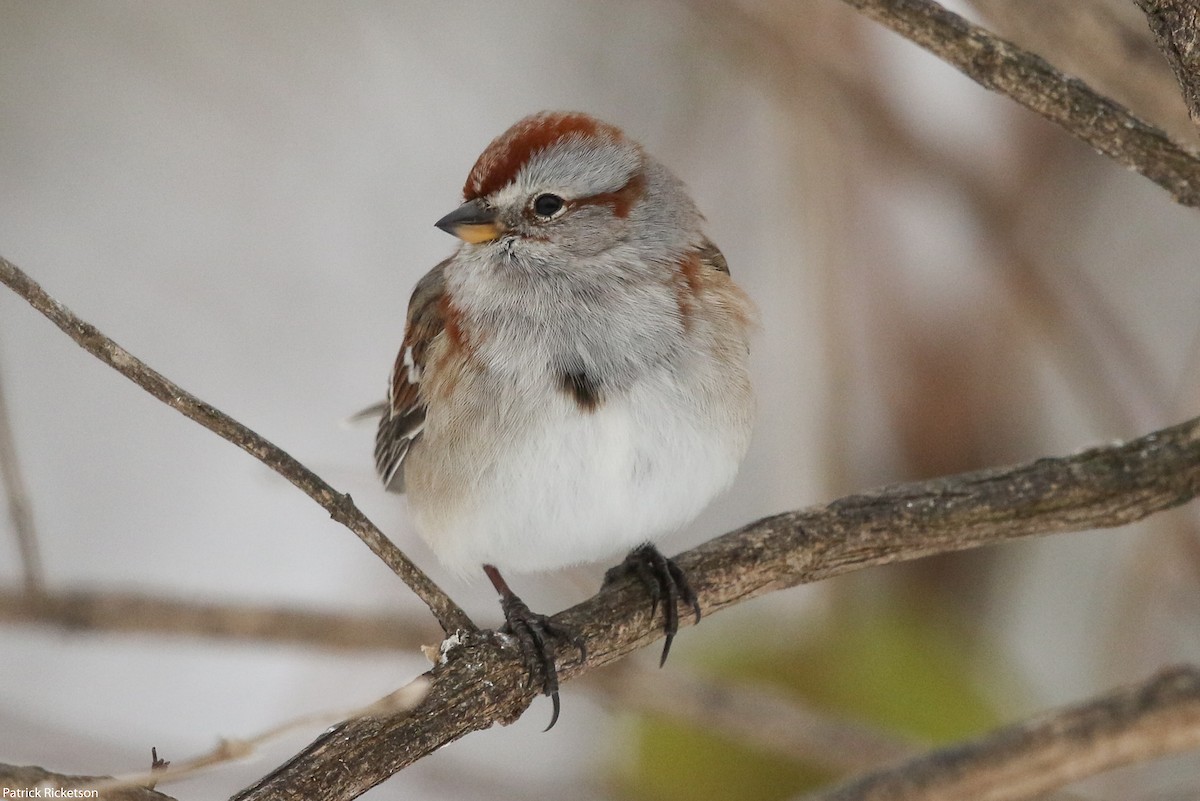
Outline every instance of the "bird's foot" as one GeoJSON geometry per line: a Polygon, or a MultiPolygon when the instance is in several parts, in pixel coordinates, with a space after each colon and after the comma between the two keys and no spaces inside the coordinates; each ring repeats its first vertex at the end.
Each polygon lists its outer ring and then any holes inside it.
{"type": "Polygon", "coordinates": [[[531,680],[540,675],[542,680],[541,693],[551,698],[553,707],[552,717],[545,731],[553,727],[557,722],[560,712],[559,683],[555,657],[555,642],[568,643],[578,648],[581,663],[586,660],[587,653],[584,639],[575,630],[553,622],[549,617],[534,612],[517,596],[511,592],[501,597],[501,605],[506,621],[504,629],[518,641],[531,680]]]}
{"type": "Polygon", "coordinates": [[[698,599],[684,571],[671,559],[665,556],[651,543],[646,543],[632,550],[623,562],[607,571],[604,581],[605,585],[632,574],[647,589],[652,601],[651,615],[656,614],[660,601],[663,605],[665,617],[664,626],[665,641],[660,661],[660,667],[665,664],[673,639],[679,628],[678,608],[680,601],[689,606],[694,614],[696,623],[701,620],[701,610],[698,599]]]}

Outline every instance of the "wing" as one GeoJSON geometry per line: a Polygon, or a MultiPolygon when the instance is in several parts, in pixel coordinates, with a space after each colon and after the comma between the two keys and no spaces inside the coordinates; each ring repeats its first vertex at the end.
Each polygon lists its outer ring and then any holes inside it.
{"type": "Polygon", "coordinates": [[[699,256],[702,264],[709,268],[728,275],[730,272],[727,261],[721,252],[712,241],[705,237],[699,249],[699,256]]]}
{"type": "Polygon", "coordinates": [[[417,283],[409,303],[404,340],[392,371],[388,391],[388,399],[378,426],[375,449],[375,461],[378,474],[387,489],[398,492],[404,491],[402,466],[412,444],[419,436],[425,423],[426,407],[420,388],[428,350],[432,342],[444,329],[443,294],[445,285],[444,270],[449,260],[437,265],[417,283]]]}

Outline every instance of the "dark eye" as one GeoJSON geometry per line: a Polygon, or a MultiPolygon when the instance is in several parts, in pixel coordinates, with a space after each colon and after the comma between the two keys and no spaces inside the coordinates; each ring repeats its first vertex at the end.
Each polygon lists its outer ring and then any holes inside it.
{"type": "Polygon", "coordinates": [[[564,205],[564,200],[559,196],[552,194],[543,194],[536,197],[533,203],[533,210],[539,217],[548,218],[552,217],[560,211],[564,205]]]}

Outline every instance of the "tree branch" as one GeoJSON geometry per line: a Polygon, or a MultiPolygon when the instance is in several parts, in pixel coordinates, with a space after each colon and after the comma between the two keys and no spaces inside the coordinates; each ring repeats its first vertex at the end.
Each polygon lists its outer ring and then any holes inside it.
{"type": "MultiPolygon", "coordinates": [[[[1013,467],[989,469],[931,481],[903,484],[848,497],[826,505],[765,518],[681,554],[676,561],[691,577],[706,615],[773,591],[872,566],[1037,535],[1123,525],[1185,502],[1200,493],[1200,418],[1125,443],[1096,448],[1062,458],[1045,458],[1013,467]]],[[[535,698],[518,651],[509,638],[487,631],[462,636],[428,675],[431,691],[410,714],[352,719],[332,729],[285,764],[234,798],[244,801],[289,798],[351,799],[436,749],[471,732],[514,721],[535,698]]],[[[572,646],[561,649],[560,679],[565,681],[618,659],[660,638],[662,623],[650,616],[643,590],[632,580],[605,587],[594,597],[554,617],[556,622],[579,631],[586,639],[588,659],[581,665],[572,646]]]]}
{"type": "Polygon", "coordinates": [[[1062,127],[1097,150],[1165,188],[1179,204],[1194,207],[1200,206],[1200,158],[1176,145],[1161,130],[1137,118],[1123,106],[1091,89],[1086,83],[1066,75],[1035,54],[1030,53],[951,12],[931,0],[843,0],[851,6],[936,55],[988,89],[999,92],[1062,127]]]}
{"type": "Polygon", "coordinates": [[[1200,126],[1200,9],[1193,0],[1134,0],[1146,16],[1157,43],[1175,75],[1180,87],[1192,121],[1200,126]]]}
{"type": "Polygon", "coordinates": [[[396,649],[414,651],[436,639],[433,631],[423,637],[416,623],[394,614],[349,614],[247,604],[193,602],[126,592],[86,591],[47,591],[36,595],[0,589],[0,623],[27,623],[54,624],[73,631],[92,630],[222,638],[260,643],[289,643],[333,649],[396,649]]]}
{"type": "MultiPolygon", "coordinates": [[[[677,668],[669,672],[642,668],[625,661],[607,669],[590,673],[580,687],[612,707],[679,720],[695,727],[717,730],[734,739],[786,757],[816,763],[844,773],[869,769],[916,754],[916,744],[873,726],[812,708],[795,698],[766,688],[692,673],[677,668]]],[[[406,621],[393,614],[338,613],[251,604],[192,602],[151,595],[102,591],[48,591],[36,597],[15,590],[0,590],[0,623],[54,625],[66,630],[204,637],[258,643],[283,643],[338,650],[392,649],[413,652],[430,642],[413,621],[406,621]]],[[[330,724],[350,716],[343,713],[332,718],[330,724]]],[[[164,782],[174,779],[173,772],[160,776],[164,782]]]]}
{"type": "Polygon", "coordinates": [[[813,797],[810,801],[949,801],[953,799],[985,799],[989,801],[1021,801],[1038,797],[1063,785],[1110,769],[1200,747],[1200,669],[1186,667],[1167,670],[1145,682],[990,733],[979,739],[943,749],[877,772],[813,797]]]}
{"type": "Polygon", "coordinates": [[[353,532],[425,602],[446,632],[473,631],[477,628],[463,610],[370,521],[354,504],[349,495],[339,493],[317,475],[277,446],[222,412],[197,398],[146,365],[50,296],[35,282],[8,260],[0,256],[0,280],[85,349],[160,400],[248,453],[286,479],[327,510],[332,518],[353,532]]]}
{"type": "Polygon", "coordinates": [[[969,0],[969,5],[984,18],[989,29],[1023,48],[1042,55],[1059,69],[1088,83],[1090,87],[1126,106],[1133,114],[1163,129],[1172,140],[1186,148],[1196,148],[1200,141],[1200,133],[1179,101],[1179,89],[1176,79],[1155,44],[1154,39],[1141,14],[1126,13],[1121,0],[969,0]]]}

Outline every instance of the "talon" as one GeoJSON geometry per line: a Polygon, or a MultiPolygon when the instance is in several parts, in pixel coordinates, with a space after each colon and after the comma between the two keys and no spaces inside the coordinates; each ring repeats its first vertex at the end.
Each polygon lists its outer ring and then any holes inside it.
{"type": "Polygon", "coordinates": [[[681,599],[690,606],[694,614],[694,621],[697,625],[701,619],[701,609],[698,598],[685,573],[673,560],[666,558],[666,565],[673,581],[679,589],[681,599]]]}
{"type": "Polygon", "coordinates": [[[659,665],[664,665],[679,627],[679,602],[685,603],[693,612],[696,624],[701,620],[701,609],[698,598],[685,573],[673,560],[662,555],[653,544],[647,543],[632,550],[622,563],[607,571],[604,581],[605,585],[632,574],[645,588],[651,599],[651,616],[657,613],[659,602],[663,599],[664,615],[664,645],[659,665]]]}
{"type": "Polygon", "coordinates": [[[586,660],[587,650],[583,637],[572,629],[553,622],[549,617],[531,611],[527,605],[511,591],[494,567],[485,564],[485,571],[501,595],[501,605],[506,621],[504,628],[518,641],[526,666],[529,685],[535,686],[536,677],[541,676],[541,692],[552,700],[552,718],[544,731],[549,731],[557,722],[560,712],[559,681],[555,658],[555,642],[569,643],[578,649],[581,663],[586,660]]]}
{"type": "Polygon", "coordinates": [[[547,732],[554,727],[559,717],[561,708],[559,693],[556,691],[550,694],[552,705],[552,716],[547,726],[543,729],[543,733],[547,732]]]}

